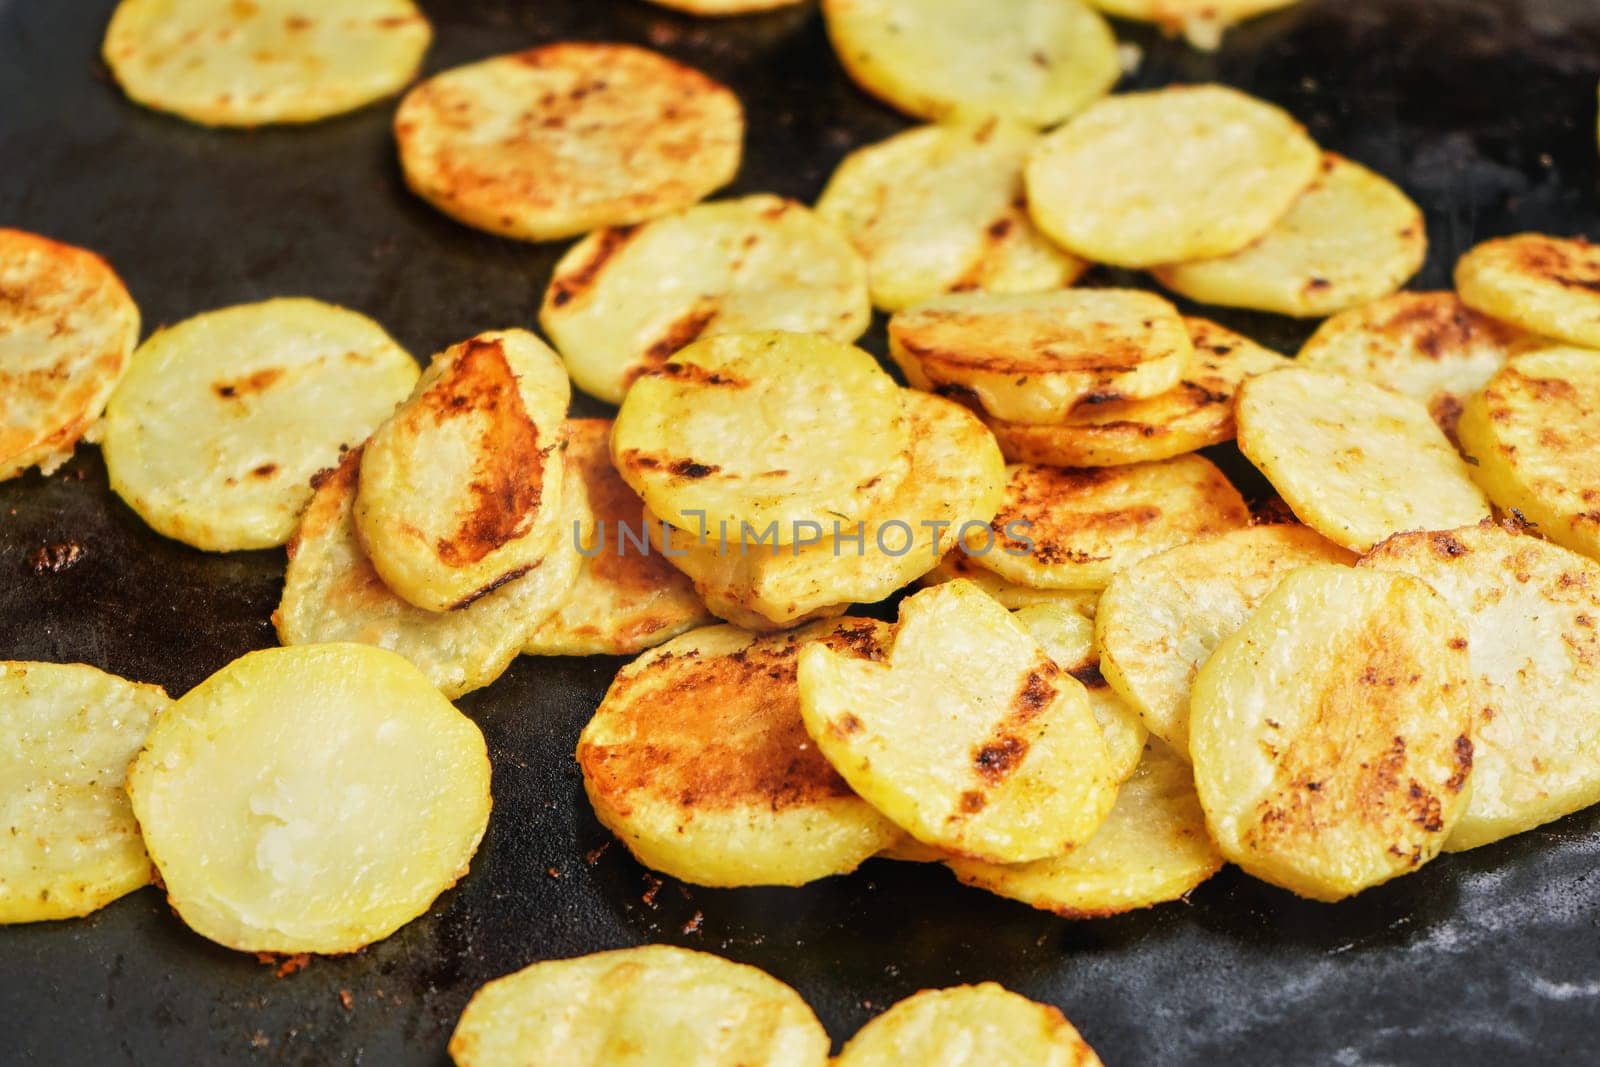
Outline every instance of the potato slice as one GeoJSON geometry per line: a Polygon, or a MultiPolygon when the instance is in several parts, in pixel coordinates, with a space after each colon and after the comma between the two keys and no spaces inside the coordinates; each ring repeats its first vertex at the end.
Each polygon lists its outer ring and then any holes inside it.
{"type": "Polygon", "coordinates": [[[591,233],[561,257],[544,297],[540,319],[580,390],[617,404],[641,371],[659,365],[697,337],[771,330],[820,334],[847,343],[862,335],[870,321],[866,265],[853,247],[831,226],[794,201],[764,194],[705,204],[634,227],[611,227],[591,233]]]}
{"type": "Polygon", "coordinates": [[[1462,407],[1515,352],[1525,349],[1530,340],[1526,334],[1465,306],[1452,291],[1404,292],[1339,313],[1325,321],[1301,348],[1296,359],[1300,365],[1374,382],[1422,401],[1439,426],[1453,442],[1462,407]]]}
{"type": "Polygon", "coordinates": [[[960,859],[945,861],[961,882],[1069,918],[1106,917],[1182,898],[1220,869],[1224,859],[1208,833],[1189,764],[1159,741],[1151,741],[1133,775],[1122,785],[1107,820],[1088,842],[1064,855],[1027,864],[1003,865],[960,859]]]}
{"type": "Polygon", "coordinates": [[[103,426],[103,450],[112,489],[157,532],[204,550],[223,551],[272,547],[286,542],[311,494],[311,475],[336,463],[344,450],[361,442],[400,404],[419,376],[415,362],[377,323],[355,312],[310,299],[282,298],[204,313],[155,333],[141,345],[108,405],[103,426]]]}
{"type": "Polygon", "coordinates": [[[1300,520],[1337,544],[1361,552],[1394,532],[1419,529],[1446,529],[1488,518],[1488,502],[1469,476],[1467,467],[1420,401],[1368,382],[1310,368],[1292,367],[1247,380],[1240,391],[1237,407],[1239,449],[1266,477],[1300,520]]]}
{"type": "Polygon", "coordinates": [[[990,981],[977,985],[923,991],[904,999],[862,1027],[832,1062],[837,1067],[898,1067],[907,1063],[923,1067],[960,1067],[981,1064],[1045,1067],[1100,1067],[1101,1061],[1057,1008],[1028,1000],[990,981]]]}
{"type": "Polygon", "coordinates": [[[1486,708],[1477,730],[1471,795],[1465,812],[1444,845],[1447,851],[1458,851],[1495,841],[1600,802],[1600,640],[1594,622],[1600,615],[1600,564],[1566,549],[1489,524],[1445,532],[1401,534],[1387,540],[1361,561],[1360,566],[1408,573],[1425,581],[1465,619],[1469,640],[1469,661],[1484,683],[1486,708]]]}
{"type": "Polygon", "coordinates": [[[1006,483],[1005,465],[991,436],[977,418],[950,400],[908,390],[902,394],[912,438],[910,473],[880,510],[858,525],[831,528],[813,544],[784,546],[751,544],[738,540],[738,530],[709,527],[703,531],[676,531],[649,513],[645,514],[657,548],[670,556],[672,563],[692,578],[712,609],[743,625],[749,613],[760,618],[755,630],[785,627],[831,605],[878,602],[930,570],[968,524],[984,528],[1000,506],[1006,483]]]}
{"type": "Polygon", "coordinates": [[[1333,153],[1325,153],[1318,176],[1280,220],[1260,239],[1233,254],[1158,267],[1152,273],[1168,289],[1203,303],[1260,310],[1301,317],[1322,317],[1393,293],[1419,270],[1426,256],[1427,238],[1422,212],[1398,187],[1373,171],[1333,153]]]}
{"type": "Polygon", "coordinates": [[[1061,670],[1016,618],[970,583],[957,581],[921,591],[900,603],[900,619],[886,663],[863,660],[815,644],[801,651],[798,671],[801,717],[821,752],[862,797],[921,842],[952,853],[1006,863],[1054,856],[1088,839],[1108,813],[1117,791],[1106,748],[1083,686],[1061,670]]]}
{"type": "Polygon", "coordinates": [[[1298,0],[1087,0],[1090,4],[1106,14],[1114,17],[1155,23],[1167,34],[1182,34],[1193,47],[1205,51],[1213,51],[1220,45],[1223,32],[1231,26],[1248,18],[1291,5],[1298,0]]]}
{"type": "Polygon", "coordinates": [[[1288,211],[1317,175],[1321,153],[1297,122],[1277,107],[1220,85],[1199,85],[1123,94],[1100,101],[1042,140],[1027,164],[1025,176],[1030,213],[1043,232],[1069,250],[1092,261],[1136,268],[1228,255],[1264,236],[1288,211]]]}
{"type": "Polygon", "coordinates": [[[573,559],[583,554],[575,582],[556,611],[537,624],[522,651],[531,655],[632,655],[714,619],[694,591],[688,579],[659,554],[648,552],[645,540],[624,541],[623,524],[638,529],[641,501],[618,477],[609,458],[609,419],[584,419],[567,422],[564,454],[568,471],[563,484],[563,505],[572,495],[586,498],[595,523],[594,536],[572,541],[573,521],[563,521],[554,556],[571,547],[573,559]]]}
{"type": "Polygon", "coordinates": [[[128,791],[148,848],[176,912],[196,932],[226,947],[249,952],[338,954],[378,941],[426,911],[437,896],[464,875],[486,827],[490,808],[490,768],[483,736],[410,663],[394,653],[360,644],[324,644],[255,651],[231,663],[184,696],[159,718],[128,774],[128,791]]]}
{"type": "Polygon", "coordinates": [[[355,528],[372,565],[392,591],[412,604],[434,612],[460,608],[539,565],[559,537],[565,466],[557,459],[571,390],[558,356],[527,330],[482,333],[436,355],[408,398],[374,433],[364,449],[354,510],[355,528]]]}
{"type": "Polygon", "coordinates": [[[48,475],[69,458],[78,440],[94,425],[127,366],[139,336],[140,314],[119,277],[103,259],[91,252],[20,230],[0,228],[0,341],[0,481],[16,476],[35,465],[48,475]]]}
{"type": "Polygon", "coordinates": [[[1058,605],[1093,620],[1101,590],[1063,589],[1039,589],[1011,582],[983,568],[972,560],[963,547],[959,546],[946,554],[937,566],[920,580],[920,584],[926,587],[961,579],[969,580],[1002,606],[1014,610],[1033,605],[1058,605]]]}
{"type": "Polygon", "coordinates": [[[1456,288],[1463,303],[1487,315],[1536,334],[1588,348],[1600,348],[1600,249],[1583,239],[1525,233],[1481,242],[1458,260],[1455,271],[1456,288]]]}
{"type": "Polygon", "coordinates": [[[85,665],[0,661],[0,801],[0,854],[0,925],[84,916],[151,882],[151,866],[122,783],[153,722],[172,704],[161,687],[130,682],[85,665]]]}
{"type": "Polygon", "coordinates": [[[850,871],[899,836],[901,831],[855,794],[810,742],[801,718],[796,666],[803,647],[817,641],[849,659],[880,659],[890,627],[872,620],[847,618],[763,638],[727,625],[691,631],[623,667],[580,737],[576,754],[597,818],[620,838],[641,863],[688,882],[710,886],[797,885],[850,871]]]}
{"type": "Polygon", "coordinates": [[[1196,353],[1177,386],[1153,397],[1080,404],[1058,423],[1033,425],[987,417],[986,421],[1007,458],[1013,461],[1059,466],[1100,467],[1165,459],[1232,439],[1235,435],[1234,400],[1244,379],[1289,365],[1286,358],[1208,320],[1186,316],[1184,320],[1196,353]]]}
{"type": "Polygon", "coordinates": [[[337,7],[308,0],[121,0],[111,18],[101,55],[126,94],[139,104],[209,126],[251,127],[265,124],[310,122],[355,109],[395,93],[414,77],[433,35],[429,23],[410,0],[341,0],[337,7]]]}
{"type": "Polygon", "coordinates": [[[772,528],[772,538],[784,546],[831,529],[835,520],[849,527],[866,520],[890,498],[909,470],[910,433],[897,384],[868,354],[851,346],[810,335],[766,333],[712,337],[692,344],[636,381],[620,408],[612,433],[612,456],[623,479],[641,495],[653,513],[683,530],[720,529],[726,521],[735,540],[751,540],[772,528]]]}
{"type": "Polygon", "coordinates": [[[1188,759],[1190,690],[1197,672],[1223,639],[1238,629],[1289,570],[1320,563],[1350,565],[1356,557],[1304,525],[1266,525],[1228,531],[1158,553],[1117,574],[1102,596],[1095,620],[1101,671],[1113,689],[1135,710],[1146,726],[1182,757],[1188,759]]]}
{"type": "Polygon", "coordinates": [[[1109,91],[1121,74],[1114,34],[1099,15],[1075,0],[824,0],[822,7],[834,51],[850,76],[866,91],[910,115],[929,120],[998,116],[1040,127],[1053,126],[1109,91]]]}
{"type": "Polygon", "coordinates": [[[1190,743],[1198,792],[1213,837],[1226,858],[1257,877],[1313,899],[1333,902],[1417,868],[1435,856],[1464,811],[1482,693],[1469,662],[1466,625],[1440,597],[1416,578],[1319,564],[1289,573],[1240,628],[1223,640],[1195,678],[1191,702],[1190,743]]]}
{"type": "Polygon", "coordinates": [[[563,42],[448,69],[413,88],[400,103],[394,125],[404,177],[412,191],[455,220],[489,232],[532,241],[558,240],[603,227],[638,223],[687,207],[729,182],[739,169],[745,123],[739,100],[729,89],[699,72],[653,52],[621,44],[563,42]]]}
{"type": "MultiPolygon", "coordinates": [[[[1593,557],[1600,557],[1600,368],[1600,353],[1558,346],[1517,356],[1495,375],[1480,393],[1467,400],[1458,428],[1464,452],[1476,461],[1471,473],[1498,507],[1517,513],[1550,540],[1593,557]]],[[[1441,522],[1428,528],[1445,529],[1441,522]]]]}
{"type": "Polygon", "coordinates": [[[1078,405],[1154,396],[1176,387],[1194,355],[1189,333],[1173,305],[1159,297],[1139,290],[1071,289],[1037,294],[959,293],[945,296],[894,315],[889,324],[889,353],[915,387],[974,395],[981,408],[997,418],[1026,423],[1056,423],[1069,416],[1078,405]]]}
{"type": "Polygon", "coordinates": [[[1245,502],[1221,471],[1200,455],[1185,455],[1153,463],[1103,468],[1073,469],[1022,464],[1011,466],[1005,501],[986,532],[968,534],[965,545],[973,563],[1013,582],[1038,588],[1103,589],[1117,572],[1161,550],[1215,533],[1248,525],[1251,516],[1245,502]]]}
{"type": "Polygon", "coordinates": [[[529,1063],[587,1067],[824,1067],[830,1042],[819,1021],[795,990],[759,970],[705,953],[664,945],[648,945],[573,958],[540,962],[480,987],[464,1010],[448,1046],[457,1067],[524,1067],[529,1063]]]}
{"type": "Polygon", "coordinates": [[[1039,134],[1022,124],[992,118],[979,122],[917,127],[854,151],[839,164],[815,207],[818,214],[841,229],[866,259],[873,304],[886,311],[898,311],[953,291],[1018,292],[1046,291],[1070,285],[1087,269],[1087,263],[1056,248],[1037,231],[1025,209],[1021,169],[1039,134]]]}
{"type": "Polygon", "coordinates": [[[404,656],[451,700],[495,681],[538,627],[568,598],[581,571],[573,528],[576,523],[585,536],[592,521],[579,477],[569,478],[563,492],[561,532],[538,566],[455,612],[434,612],[415,607],[388,589],[360,546],[353,515],[361,455],[360,448],[349,451],[338,467],[318,476],[316,491],[291,542],[281,602],[271,617],[282,645],[355,642],[384,648],[404,656]]]}

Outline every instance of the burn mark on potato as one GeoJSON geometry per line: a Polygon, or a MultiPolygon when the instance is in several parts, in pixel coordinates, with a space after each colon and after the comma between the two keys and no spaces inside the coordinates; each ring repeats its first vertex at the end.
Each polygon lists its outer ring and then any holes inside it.
{"type": "Polygon", "coordinates": [[[587,259],[574,269],[553,279],[548,300],[552,306],[559,308],[582,296],[591,289],[603,268],[632,240],[639,228],[635,225],[607,227],[595,233],[593,250],[587,259]]]}
{"type": "Polygon", "coordinates": [[[506,585],[522,577],[533,570],[539,564],[530,564],[512,570],[498,577],[491,582],[450,605],[448,610],[460,610],[506,585]]]}
{"type": "Polygon", "coordinates": [[[283,368],[266,368],[242,378],[214,383],[212,387],[214,393],[221,399],[237,399],[264,391],[272,386],[284,376],[285,372],[283,368]]]}
{"type": "Polygon", "coordinates": [[[252,469],[250,473],[254,477],[261,479],[269,478],[278,471],[279,465],[273,462],[268,462],[260,465],[252,469]]]}
{"type": "Polygon", "coordinates": [[[1028,741],[1013,735],[1006,735],[984,744],[975,751],[973,759],[974,768],[980,777],[992,786],[997,786],[1016,769],[1028,751],[1028,741]]]}
{"type": "Polygon", "coordinates": [[[716,304],[711,301],[702,301],[672,322],[661,335],[644,350],[643,357],[647,364],[660,364],[698,338],[715,318],[718,312],[716,304]]]}
{"type": "Polygon", "coordinates": [[[673,380],[702,386],[740,388],[746,388],[750,384],[748,380],[732,374],[712,370],[690,362],[667,362],[658,367],[643,372],[639,377],[653,377],[673,380]]]}
{"type": "Polygon", "coordinates": [[[707,464],[692,460],[686,459],[675,461],[669,464],[668,469],[674,475],[689,479],[698,479],[707,477],[720,471],[720,466],[712,464],[707,464]]]}
{"type": "Polygon", "coordinates": [[[61,573],[80,563],[86,554],[85,546],[74,540],[44,544],[28,554],[25,565],[25,570],[36,576],[61,573]]]}

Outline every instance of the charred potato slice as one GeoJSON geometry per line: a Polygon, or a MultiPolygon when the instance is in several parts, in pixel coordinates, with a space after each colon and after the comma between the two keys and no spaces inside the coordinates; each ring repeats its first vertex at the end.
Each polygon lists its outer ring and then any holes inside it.
{"type": "Polygon", "coordinates": [[[1600,249],[1581,238],[1560,238],[1533,232],[1488,240],[1469,250],[1456,264],[1455,282],[1462,301],[1475,310],[1530,332],[1587,348],[1600,348],[1600,249]]]}
{"type": "Polygon", "coordinates": [[[978,985],[923,991],[902,1000],[864,1026],[845,1046],[833,1063],[838,1067],[893,1067],[913,1063],[930,1067],[964,1067],[969,1064],[1030,1065],[1037,1067],[1099,1067],[1102,1062],[1058,1009],[1029,1000],[988,981],[978,985]]]}

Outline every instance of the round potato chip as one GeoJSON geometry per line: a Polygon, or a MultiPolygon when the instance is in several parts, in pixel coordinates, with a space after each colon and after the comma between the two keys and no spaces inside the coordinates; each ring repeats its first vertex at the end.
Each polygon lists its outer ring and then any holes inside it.
{"type": "Polygon", "coordinates": [[[871,620],[847,618],[763,638],[727,625],[688,632],[622,668],[578,741],[577,757],[595,814],[643,864],[688,882],[710,886],[798,885],[851,870],[899,836],[899,830],[852,791],[808,739],[801,717],[795,666],[803,647],[817,641],[849,658],[880,658],[890,627],[871,620]]]}
{"type": "Polygon", "coordinates": [[[536,241],[561,239],[603,227],[642,222],[694,204],[732,179],[740,164],[745,123],[738,99],[730,90],[699,72],[653,52],[627,45],[566,42],[484,60],[443,72],[411,89],[396,111],[395,132],[407,185],[419,196],[459,222],[500,235],[536,241]]]}
{"type": "Polygon", "coordinates": [[[540,962],[484,985],[467,1004],[448,1046],[457,1067],[526,1067],[529,1063],[589,1067],[824,1067],[830,1040],[813,1013],[793,989],[759,970],[708,954],[665,945],[648,945],[568,959],[540,962]]]}
{"type": "Polygon", "coordinates": [[[69,458],[76,443],[96,421],[125,370],[138,339],[140,314],[120,279],[106,262],[91,252],[20,230],[0,228],[0,481],[16,476],[35,465],[48,475],[69,458]]]}
{"type": "Polygon", "coordinates": [[[1040,142],[1025,168],[1028,204],[1037,226],[1057,243],[1088,259],[1136,269],[1231,254],[1267,234],[1317,175],[1321,152],[1291,116],[1274,106],[1220,85],[1199,85],[1117,95],[1097,103],[1040,142]]]}
{"type": "Polygon", "coordinates": [[[1223,532],[1212,537],[1171,548],[1117,574],[1102,595],[1095,622],[1101,670],[1113,689],[1135,709],[1145,725],[1183,758],[1188,759],[1190,691],[1196,673],[1222,640],[1239,628],[1289,570],[1318,563],[1354,563],[1354,555],[1306,527],[1297,525],[1263,525],[1223,532]]]}
{"type": "Polygon", "coordinates": [[[1301,317],[1325,316],[1393,293],[1419,270],[1426,256],[1427,240],[1422,212],[1399,188],[1375,172],[1332,153],[1324,154],[1319,175],[1268,233],[1234,254],[1158,267],[1152,273],[1168,289],[1203,303],[1260,310],[1301,317]]]}
{"type": "Polygon", "coordinates": [[[311,494],[311,475],[336,463],[344,450],[363,441],[404,399],[420,373],[413,359],[376,323],[358,313],[310,299],[282,298],[200,314],[154,334],[139,347],[106,409],[102,447],[112,489],[157,532],[202,549],[224,551],[272,547],[286,542],[311,494]]]}
{"type": "Polygon", "coordinates": [[[581,558],[575,546],[573,528],[590,524],[584,488],[574,476],[563,487],[560,533],[537,567],[456,611],[434,613],[411,605],[386,586],[360,546],[353,515],[361,456],[360,448],[349,451],[337,467],[318,476],[315,492],[291,541],[281,601],[272,618],[280,641],[284,646],[349,641],[376,646],[403,655],[450,699],[492,683],[501,674],[536,629],[576,590],[581,558]]]}
{"type": "Polygon", "coordinates": [[[1036,294],[956,293],[893,315],[888,326],[890,354],[915,387],[975,398],[977,406],[996,418],[1022,423],[1053,424],[1069,417],[1080,406],[1158,395],[1177,387],[1194,354],[1189,332],[1175,308],[1161,297],[1140,290],[1072,289],[1036,294]]]}
{"type": "MultiPolygon", "coordinates": [[[[1600,557],[1600,407],[1600,352],[1559,347],[1539,350],[1515,357],[1466,403],[1458,428],[1463,450],[1476,461],[1471,474],[1499,507],[1515,513],[1552,541],[1593,557],[1600,557]]],[[[1425,528],[1446,529],[1441,522],[1425,528]]]]}
{"type": "Polygon", "coordinates": [[[430,25],[410,0],[340,0],[336,5],[298,0],[121,0],[111,18],[101,55],[127,95],[137,103],[205,125],[250,127],[264,124],[309,122],[356,109],[399,91],[415,74],[432,37],[430,25]]]}
{"type": "Polygon", "coordinates": [[[1041,127],[1054,125],[1108,92],[1121,75],[1114,34],[1099,15],[1076,0],[823,0],[822,8],[835,53],[851,77],[868,92],[910,115],[931,120],[997,116],[1041,127]]]}
{"type": "Polygon", "coordinates": [[[482,734],[416,668],[395,653],[359,644],[324,644],[256,651],[236,660],[184,696],[159,718],[127,776],[132,805],[173,908],[194,931],[226,947],[250,952],[338,954],[378,941],[426,911],[437,896],[463,876],[488,823],[490,767],[482,734]]]}
{"type": "Polygon", "coordinates": [[[900,603],[900,619],[886,659],[878,661],[849,656],[816,643],[801,650],[798,673],[801,718],[820,751],[859,795],[921,842],[955,854],[1005,863],[1022,862],[1059,854],[1089,839],[1108,813],[1117,791],[1106,747],[1083,686],[1060,669],[1019,620],[969,582],[956,581],[920,591],[900,603]]]}
{"type": "Polygon", "coordinates": [[[1234,400],[1244,379],[1289,365],[1286,358],[1206,319],[1184,318],[1195,353],[1177,386],[1153,397],[1078,405],[1065,418],[1053,424],[1029,424],[988,417],[984,419],[1009,461],[1069,467],[1102,467],[1165,459],[1227,441],[1235,437],[1234,400]]]}
{"type": "Polygon", "coordinates": [[[558,356],[534,335],[521,329],[479,334],[435,356],[406,401],[372,435],[364,448],[354,513],[356,531],[373,567],[392,591],[414,605],[436,612],[460,608],[537,566],[559,537],[565,466],[559,458],[571,388],[558,356]]]}
{"type": "Polygon", "coordinates": [[[919,583],[925,587],[962,579],[968,580],[1003,606],[1012,610],[1034,605],[1059,605],[1093,620],[1101,590],[1059,589],[1040,589],[1008,581],[976,564],[961,545],[944,556],[936,567],[921,578],[919,583]]]}
{"type": "Polygon", "coordinates": [[[1488,518],[1488,502],[1468,474],[1468,468],[1420,401],[1365,381],[1310,368],[1292,367],[1246,380],[1240,391],[1237,408],[1239,450],[1262,472],[1300,520],[1335,543],[1362,552],[1394,532],[1421,529],[1447,529],[1488,518]]]}
{"type": "Polygon", "coordinates": [[[1038,588],[1103,589],[1116,573],[1161,550],[1221,531],[1249,525],[1249,507],[1221,471],[1200,455],[1186,455],[1152,463],[1118,467],[1071,469],[1022,464],[1011,466],[1005,501],[986,532],[967,534],[966,546],[973,563],[1013,582],[1038,588]]]}
{"type": "Polygon", "coordinates": [[[1416,578],[1318,564],[1290,572],[1240,628],[1221,642],[1194,679],[1189,740],[1197,788],[1210,831],[1225,857],[1252,875],[1311,899],[1335,901],[1415,869],[1435,856],[1465,810],[1481,691],[1469,662],[1466,625],[1439,596],[1416,578]]]}
{"type": "Polygon", "coordinates": [[[1481,242],[1458,260],[1455,271],[1456,288],[1463,303],[1487,315],[1537,334],[1592,349],[1600,347],[1600,249],[1582,238],[1563,238],[1534,233],[1525,233],[1481,242]]]}
{"type": "Polygon", "coordinates": [[[832,1063],[837,1067],[896,1067],[913,1063],[924,1067],[964,1067],[968,1065],[1029,1065],[1033,1067],[1101,1067],[1100,1059],[1058,1009],[1029,1000],[988,981],[978,985],[923,991],[899,1002],[861,1028],[832,1063]]]}
{"type": "Polygon", "coordinates": [[[688,346],[663,365],[639,376],[622,403],[612,431],[612,456],[622,478],[641,495],[653,514],[691,533],[728,524],[736,540],[750,540],[772,530],[771,539],[784,546],[820,535],[837,521],[849,526],[870,518],[895,491],[908,472],[911,439],[898,385],[867,353],[851,346],[810,335],[766,333],[712,337],[688,346]]]}
{"type": "Polygon", "coordinates": [[[886,311],[902,310],[945,293],[957,291],[1014,292],[1044,291],[1071,285],[1088,265],[1055,247],[1039,233],[1026,212],[1021,169],[1039,135],[1028,126],[992,118],[982,122],[918,127],[854,151],[839,164],[816,206],[817,214],[840,228],[866,259],[873,304],[886,311]]]}
{"type": "Polygon", "coordinates": [[[172,703],[158,686],[133,683],[85,665],[0,661],[0,809],[0,864],[0,925],[85,916],[151,881],[151,865],[122,783],[152,724],[172,703]]]}
{"type": "Polygon", "coordinates": [[[1401,534],[1383,542],[1359,566],[1414,574],[1440,594],[1466,622],[1470,663],[1483,682],[1485,709],[1477,730],[1471,793],[1466,810],[1445,844],[1446,851],[1459,851],[1495,841],[1600,802],[1600,681],[1600,639],[1594,624],[1600,617],[1600,564],[1566,549],[1489,524],[1445,532],[1401,534]]]}
{"type": "Polygon", "coordinates": [[[1224,859],[1209,835],[1189,764],[1158,741],[1151,741],[1133,775],[1120,788],[1115,804],[1103,825],[1085,844],[1062,856],[1019,865],[1000,865],[960,859],[945,861],[960,881],[1068,918],[1106,917],[1182,898],[1221,868],[1224,859]]]}
{"type": "Polygon", "coordinates": [[[562,256],[545,295],[540,319],[580,390],[617,404],[639,372],[659,365],[697,337],[771,330],[820,334],[846,343],[857,339],[870,323],[866,268],[859,254],[836,230],[796,202],[763,194],[701,205],[635,227],[607,228],[590,234],[562,256]]]}
{"type": "Polygon", "coordinates": [[[1298,352],[1297,362],[1303,366],[1371,381],[1422,401],[1441,429],[1454,442],[1457,422],[1467,398],[1479,390],[1512,354],[1527,347],[1531,338],[1514,328],[1466,307],[1452,291],[1434,292],[1403,292],[1336,314],[1323,323],[1298,352]]]}

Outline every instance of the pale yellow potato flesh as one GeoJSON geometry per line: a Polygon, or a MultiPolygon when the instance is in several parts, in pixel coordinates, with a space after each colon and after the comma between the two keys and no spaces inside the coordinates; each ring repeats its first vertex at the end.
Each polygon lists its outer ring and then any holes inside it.
{"type": "Polygon", "coordinates": [[[540,320],[580,390],[618,404],[638,373],[661,364],[697,337],[771,330],[820,334],[846,343],[856,340],[871,322],[866,263],[838,230],[798,203],[765,193],[699,205],[634,227],[608,227],[589,234],[562,256],[544,296],[540,320]]]}
{"type": "Polygon", "coordinates": [[[323,644],[250,652],[205,680],[159,717],[128,776],[128,791],[149,852],[175,911],[197,933],[229,948],[247,952],[339,954],[384,938],[428,909],[438,895],[463,876],[488,824],[491,770],[482,734],[416,668],[395,653],[359,644],[323,644]]]}
{"type": "Polygon", "coordinates": [[[1410,574],[1423,580],[1444,598],[1467,624],[1470,663],[1484,685],[1484,712],[1477,730],[1471,793],[1466,809],[1445,844],[1446,851],[1459,851],[1490,843],[1600,802],[1600,646],[1594,623],[1600,616],[1600,563],[1545,541],[1488,523],[1452,531],[1396,535],[1365,556],[1359,566],[1410,574]]]}
{"type": "Polygon", "coordinates": [[[568,959],[539,962],[482,986],[468,1003],[449,1042],[449,1052],[457,1067],[526,1067],[530,1062],[553,1067],[825,1067],[829,1048],[829,1036],[796,991],[762,971],[708,954],[665,945],[647,945],[568,959]]]}
{"type": "Polygon", "coordinates": [[[130,763],[139,751],[153,722],[172,704],[161,687],[130,682],[83,664],[0,661],[0,825],[8,831],[0,834],[0,925],[72,918],[88,914],[151,882],[152,867],[123,784],[130,763]]]}
{"type": "Polygon", "coordinates": [[[1301,521],[1336,543],[1360,553],[1393,533],[1421,529],[1447,529],[1488,518],[1489,502],[1470,476],[1468,467],[1420,401],[1369,382],[1326,371],[1296,366],[1248,379],[1240,390],[1237,407],[1239,449],[1264,475],[1301,521]]]}
{"type": "Polygon", "coordinates": [[[1252,875],[1313,900],[1335,901],[1414,870],[1435,856],[1465,811],[1482,693],[1469,661],[1466,624],[1439,595],[1413,577],[1318,564],[1290,572],[1240,628],[1222,641],[1195,678],[1190,709],[1190,748],[1198,792],[1210,831],[1225,857],[1252,875]]]}
{"type": "Polygon", "coordinates": [[[1455,270],[1456,289],[1465,304],[1485,314],[1535,334],[1591,349],[1600,347],[1600,248],[1581,238],[1566,238],[1534,233],[1525,233],[1483,241],[1459,258],[1455,270]]]}
{"type": "Polygon", "coordinates": [[[420,374],[414,360],[377,323],[355,312],[307,298],[280,298],[203,313],[152,334],[138,349],[107,406],[102,428],[102,446],[112,489],[158,533],[205,550],[226,551],[274,547],[287,541],[312,493],[311,476],[337,463],[344,450],[361,443],[405,398],[420,374]]]}
{"type": "Polygon", "coordinates": [[[48,475],[69,458],[78,440],[94,426],[127,366],[139,336],[140,314],[119,277],[105,261],[92,252],[20,230],[0,228],[0,329],[0,482],[35,466],[48,475]]]}
{"type": "Polygon", "coordinates": [[[976,985],[922,991],[897,1003],[862,1027],[832,1062],[837,1067],[899,1067],[908,1063],[929,1067],[977,1067],[981,1065],[1028,1065],[1032,1067],[1100,1067],[1101,1060],[1057,1008],[1033,1002],[990,981],[976,985]]]}
{"type": "Polygon", "coordinates": [[[1102,591],[1095,589],[1041,589],[1009,581],[980,566],[969,557],[960,545],[945,555],[936,567],[921,578],[919,584],[931,586],[959,579],[967,579],[1006,608],[1014,610],[1033,605],[1059,605],[1092,620],[1102,591]]]}

